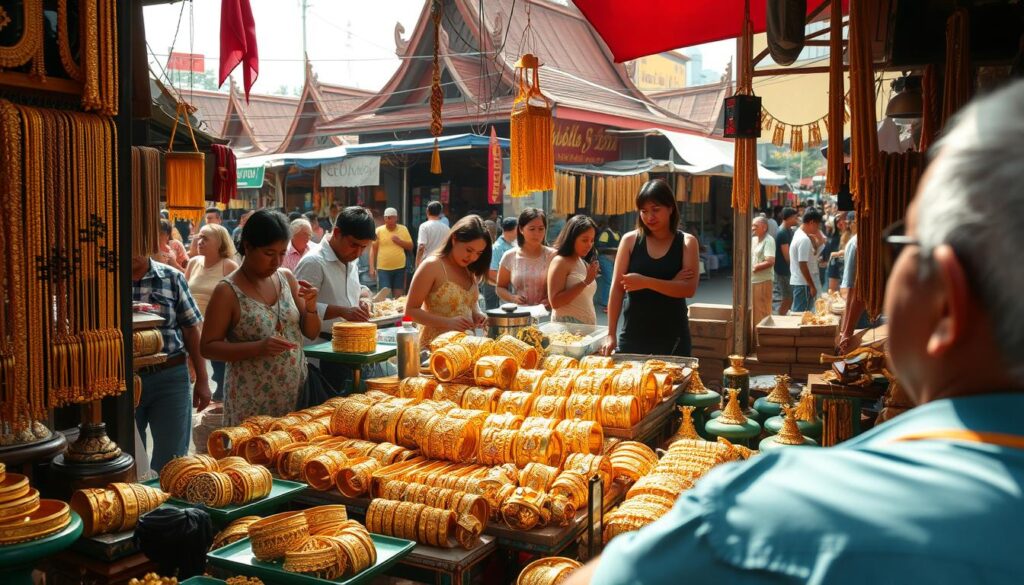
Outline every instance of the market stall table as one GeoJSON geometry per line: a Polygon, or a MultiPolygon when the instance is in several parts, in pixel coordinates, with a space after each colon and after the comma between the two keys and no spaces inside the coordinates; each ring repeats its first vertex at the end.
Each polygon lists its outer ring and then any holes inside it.
{"type": "Polygon", "coordinates": [[[400,560],[398,566],[388,571],[389,575],[401,578],[408,577],[417,580],[415,573],[429,572],[435,576],[435,585],[470,585],[472,569],[497,550],[496,537],[484,535],[478,545],[468,551],[460,547],[452,548],[440,548],[419,544],[405,557],[400,560]]]}
{"type": "Polygon", "coordinates": [[[342,353],[333,351],[331,340],[305,347],[304,352],[306,357],[349,366],[353,369],[353,391],[358,393],[361,382],[361,366],[373,364],[385,361],[397,355],[397,345],[378,343],[375,351],[367,353],[342,353]]]}
{"type": "Polygon", "coordinates": [[[605,426],[603,430],[605,437],[609,437],[640,442],[651,445],[660,446],[660,442],[668,438],[672,431],[669,427],[669,423],[673,418],[677,401],[683,394],[683,390],[688,382],[688,377],[675,387],[672,394],[660,403],[646,415],[635,425],[628,429],[622,429],[605,426]]]}
{"type": "Polygon", "coordinates": [[[56,554],[70,546],[81,534],[83,530],[83,523],[78,514],[72,511],[70,515],[70,521],[66,527],[57,532],[46,537],[22,543],[0,547],[0,583],[7,585],[33,585],[32,573],[38,563],[46,557],[56,554]]]}

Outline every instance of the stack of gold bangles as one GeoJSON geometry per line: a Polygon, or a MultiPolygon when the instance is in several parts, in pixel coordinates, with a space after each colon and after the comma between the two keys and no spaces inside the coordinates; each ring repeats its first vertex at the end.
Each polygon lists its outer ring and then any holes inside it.
{"type": "Polygon", "coordinates": [[[562,469],[576,471],[584,475],[588,481],[595,476],[600,477],[606,492],[611,485],[613,478],[613,469],[608,458],[602,455],[574,453],[567,456],[562,469]]]}
{"type": "Polygon", "coordinates": [[[232,495],[230,503],[234,505],[241,505],[262,499],[269,495],[273,486],[271,472],[264,466],[243,466],[239,465],[225,469],[223,473],[230,479],[232,486],[232,495]]]}
{"type": "Polygon", "coordinates": [[[396,435],[398,424],[404,409],[404,405],[397,401],[392,402],[380,402],[370,407],[366,417],[364,437],[370,441],[396,443],[397,439],[396,435]]]}
{"type": "Polygon", "coordinates": [[[583,566],[578,562],[569,558],[559,557],[545,557],[532,562],[523,569],[516,581],[516,585],[556,585],[565,581],[571,573],[583,566]]]}
{"type": "Polygon", "coordinates": [[[419,377],[409,377],[398,383],[398,396],[404,398],[411,398],[419,401],[432,398],[438,385],[437,380],[419,377]]]}
{"type": "Polygon", "coordinates": [[[274,430],[248,439],[244,444],[244,456],[250,463],[264,465],[270,465],[274,460],[278,451],[290,444],[295,442],[290,434],[284,430],[274,430]]]}
{"type": "Polygon", "coordinates": [[[577,419],[595,421],[599,420],[601,411],[599,406],[603,396],[588,394],[574,394],[569,396],[566,402],[566,418],[571,419],[577,419]]]}
{"type": "Polygon", "coordinates": [[[536,392],[543,381],[548,375],[548,371],[541,369],[525,369],[521,368],[517,373],[509,389],[510,390],[520,392],[536,392]]]}
{"type": "Polygon", "coordinates": [[[537,388],[537,392],[542,395],[551,396],[559,396],[566,397],[572,394],[576,378],[581,374],[581,370],[575,369],[564,369],[554,372],[549,372],[548,376],[543,380],[537,388]]]}
{"type": "Polygon", "coordinates": [[[397,396],[399,388],[399,380],[397,375],[388,376],[366,379],[364,383],[367,389],[373,391],[373,390],[380,391],[393,396],[397,396]]]}
{"type": "Polygon", "coordinates": [[[465,409],[470,409],[487,412],[496,412],[496,410],[500,396],[504,393],[500,389],[493,387],[489,388],[471,387],[464,392],[461,405],[465,409]]]}
{"type": "Polygon", "coordinates": [[[346,400],[339,404],[330,419],[330,430],[332,435],[356,439],[365,438],[365,423],[371,404],[355,400],[346,400]]]}
{"type": "Polygon", "coordinates": [[[646,445],[635,441],[624,441],[616,445],[608,455],[615,477],[624,477],[634,482],[650,473],[658,463],[657,454],[646,445]]]}
{"type": "Polygon", "coordinates": [[[605,427],[628,429],[639,423],[641,418],[640,403],[634,395],[609,395],[601,398],[599,409],[599,422],[605,427]]]}
{"type": "Polygon", "coordinates": [[[565,448],[567,452],[600,454],[602,450],[604,437],[603,430],[599,423],[591,420],[572,420],[566,419],[559,422],[556,426],[556,430],[562,434],[565,441],[565,448]]]}
{"type": "Polygon", "coordinates": [[[233,455],[237,456],[243,454],[241,448],[247,440],[251,439],[254,435],[252,431],[249,427],[241,426],[235,427],[225,427],[212,431],[208,437],[207,444],[207,449],[210,455],[217,459],[221,459],[233,455]]]}
{"type": "Polygon", "coordinates": [[[515,439],[513,447],[516,465],[522,467],[531,462],[537,462],[557,468],[561,466],[564,455],[564,441],[561,434],[553,430],[538,428],[531,428],[526,430],[520,430],[515,439]]]}
{"type": "Polygon", "coordinates": [[[419,444],[416,436],[425,428],[432,418],[442,413],[437,408],[438,402],[428,402],[413,406],[404,410],[401,415],[396,432],[397,444],[410,449],[416,449],[419,444]]]}
{"type": "MultiPolygon", "coordinates": [[[[270,472],[265,466],[250,464],[238,457],[227,457],[220,462],[206,455],[195,455],[174,458],[164,466],[160,474],[160,487],[175,497],[194,503],[202,504],[209,507],[220,508],[233,504],[240,505],[261,499],[269,495],[272,488],[272,477],[270,472]]],[[[271,441],[276,438],[289,435],[284,431],[273,431],[267,434],[271,441]]]]}
{"type": "Polygon", "coordinates": [[[548,355],[541,361],[539,365],[541,369],[546,370],[549,374],[554,373],[560,370],[569,369],[579,369],[579,363],[577,359],[562,355],[548,355]]]}
{"type": "Polygon", "coordinates": [[[458,342],[467,336],[466,333],[458,331],[449,331],[441,334],[434,338],[428,345],[431,352],[435,352],[444,347],[458,342]]]}
{"type": "Polygon", "coordinates": [[[225,528],[215,535],[210,550],[215,550],[242,539],[248,537],[250,526],[261,519],[259,516],[245,516],[235,520],[228,524],[225,528]]]}
{"type": "Polygon", "coordinates": [[[374,472],[381,467],[380,461],[371,457],[363,457],[350,460],[337,471],[334,477],[335,484],[340,492],[347,497],[355,497],[365,494],[371,488],[371,480],[374,472]]]}
{"type": "Polygon", "coordinates": [[[420,448],[424,455],[432,459],[442,459],[450,461],[470,461],[476,453],[481,431],[478,421],[471,419],[459,419],[447,416],[436,416],[432,420],[426,434],[426,442],[420,442],[420,448]]]}
{"type": "Polygon", "coordinates": [[[83,535],[88,537],[95,535],[129,530],[135,527],[140,516],[158,507],[169,498],[169,494],[141,484],[111,483],[106,489],[92,488],[78,490],[73,493],[70,503],[72,508],[83,520],[83,535]]]}
{"type": "Polygon", "coordinates": [[[511,357],[515,360],[520,368],[527,369],[532,369],[537,367],[540,357],[535,347],[527,343],[509,335],[503,335],[497,339],[491,349],[492,354],[511,357]]]}
{"type": "Polygon", "coordinates": [[[506,429],[489,427],[482,430],[478,459],[482,465],[497,465],[515,460],[513,449],[519,431],[515,429],[506,429]]]}
{"type": "Polygon", "coordinates": [[[501,514],[506,525],[515,530],[530,530],[538,526],[544,527],[550,521],[551,513],[548,504],[548,494],[526,487],[517,487],[513,492],[504,502],[501,507],[501,514]]]}
{"type": "Polygon", "coordinates": [[[548,492],[553,484],[559,472],[558,468],[553,467],[533,462],[530,462],[522,469],[519,482],[522,487],[527,487],[540,492],[548,492]]]}
{"type": "Polygon", "coordinates": [[[372,501],[367,511],[367,528],[372,532],[409,539],[431,546],[447,548],[453,547],[458,543],[469,544],[468,548],[474,546],[479,536],[479,523],[476,518],[466,515],[462,522],[470,527],[469,532],[475,532],[474,538],[457,538],[457,531],[467,529],[457,522],[457,515],[450,509],[428,505],[423,503],[376,498],[372,501]]]}
{"type": "Polygon", "coordinates": [[[488,414],[484,422],[483,429],[494,428],[514,430],[519,429],[522,425],[525,418],[521,415],[510,413],[499,414],[499,413],[488,414]]]}
{"type": "Polygon", "coordinates": [[[589,488],[588,479],[584,474],[577,471],[569,470],[563,470],[555,479],[550,488],[551,497],[562,496],[568,499],[578,509],[584,507],[588,500],[589,488]]]}
{"type": "MultiPolygon", "coordinates": [[[[544,395],[537,396],[532,405],[529,414],[532,417],[541,417],[559,420],[565,418],[566,407],[568,399],[566,396],[558,395],[544,395]]],[[[546,383],[551,382],[558,379],[549,378],[546,383]]]]}
{"type": "Polygon", "coordinates": [[[429,361],[430,371],[439,381],[448,382],[470,371],[473,363],[473,355],[471,350],[465,346],[457,344],[449,344],[432,353],[429,361]]]}
{"type": "Polygon", "coordinates": [[[440,383],[435,389],[433,395],[433,400],[440,402],[448,401],[457,405],[461,405],[463,396],[466,391],[470,386],[465,384],[449,383],[440,383]]]}
{"type": "Polygon", "coordinates": [[[590,355],[582,358],[579,363],[579,368],[585,370],[607,369],[614,368],[614,361],[612,357],[604,356],[590,355]]]}
{"type": "Polygon", "coordinates": [[[290,426],[287,430],[293,441],[298,442],[308,442],[320,437],[327,436],[330,434],[329,421],[319,420],[312,420],[290,426]]]}
{"type": "Polygon", "coordinates": [[[483,387],[509,388],[514,380],[519,368],[518,364],[512,357],[495,355],[487,355],[477,358],[474,368],[474,377],[476,385],[483,387]]]}
{"type": "Polygon", "coordinates": [[[611,369],[593,369],[591,370],[584,370],[583,373],[576,377],[573,390],[574,395],[581,394],[586,394],[602,396],[611,393],[611,383],[616,371],[611,369]]]}
{"type": "Polygon", "coordinates": [[[519,391],[505,391],[500,394],[494,412],[499,413],[506,413],[524,417],[529,415],[533,403],[538,396],[532,393],[519,391]]]}

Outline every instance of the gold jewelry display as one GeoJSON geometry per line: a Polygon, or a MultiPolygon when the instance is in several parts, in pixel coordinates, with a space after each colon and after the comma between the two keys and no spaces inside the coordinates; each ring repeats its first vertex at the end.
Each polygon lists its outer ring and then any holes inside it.
{"type": "MultiPolygon", "coordinates": [[[[555,396],[549,395],[543,395],[537,397],[533,403],[530,412],[530,417],[542,417],[552,419],[564,419],[566,410],[567,397],[559,395],[555,396]]],[[[551,377],[545,383],[554,381],[551,377]]]]}
{"type": "Polygon", "coordinates": [[[789,391],[789,387],[791,380],[788,375],[784,374],[775,376],[775,384],[770,393],[764,398],[768,402],[787,405],[792,404],[792,398],[789,391]]]}
{"type": "Polygon", "coordinates": [[[575,380],[573,390],[573,395],[585,394],[603,396],[611,393],[611,385],[613,377],[617,374],[617,370],[611,369],[592,369],[590,370],[584,370],[575,380]]]}
{"type": "Polygon", "coordinates": [[[614,361],[611,357],[605,356],[590,355],[582,358],[579,362],[579,368],[585,370],[608,369],[614,368],[614,361]]]}
{"type": "Polygon", "coordinates": [[[565,447],[567,452],[600,454],[602,450],[604,437],[602,427],[596,421],[574,420],[566,419],[557,423],[556,430],[562,434],[566,444],[565,447]]]}
{"type": "Polygon", "coordinates": [[[2,482],[0,482],[0,503],[8,502],[19,499],[28,494],[31,488],[27,477],[21,474],[13,473],[5,473],[2,482]]]}
{"type": "MultiPolygon", "coordinates": [[[[163,337],[158,329],[149,329],[149,330],[134,331],[132,344],[133,352],[133,356],[137,357],[142,356],[149,356],[160,352],[163,348],[163,337]]],[[[147,255],[154,253],[155,250],[147,255]]]]}
{"type": "Polygon", "coordinates": [[[546,498],[543,493],[526,487],[519,487],[514,489],[512,494],[501,507],[502,518],[508,527],[517,530],[530,530],[542,522],[542,511],[546,498]]]}
{"type": "MultiPolygon", "coordinates": [[[[540,359],[540,355],[535,347],[523,341],[509,335],[501,335],[494,343],[491,349],[492,355],[505,356],[513,358],[519,367],[523,369],[532,369],[536,368],[540,359]]],[[[503,389],[507,386],[501,386],[503,389]]]]}
{"type": "Polygon", "coordinates": [[[557,496],[553,495],[546,500],[546,510],[550,516],[552,522],[556,525],[563,527],[567,526],[574,520],[576,513],[576,507],[574,503],[564,496],[559,495],[557,496]]]}
{"type": "Polygon", "coordinates": [[[541,369],[527,369],[521,368],[518,371],[509,389],[513,391],[534,393],[538,390],[541,383],[548,375],[548,371],[541,369]]]}
{"type": "Polygon", "coordinates": [[[249,429],[254,436],[262,434],[271,431],[270,426],[277,420],[273,417],[262,415],[257,415],[244,419],[240,426],[243,426],[249,429]]]}
{"type": "Polygon", "coordinates": [[[518,430],[496,428],[492,427],[482,430],[478,459],[482,465],[497,465],[514,460],[512,456],[512,448],[518,434],[518,430]]]}
{"type": "Polygon", "coordinates": [[[368,391],[379,391],[394,396],[398,396],[399,384],[399,380],[396,374],[395,375],[366,379],[364,383],[368,391]]]}
{"type": "Polygon", "coordinates": [[[230,479],[232,486],[231,504],[240,505],[259,500],[268,496],[271,492],[273,479],[269,470],[265,467],[257,465],[251,466],[240,466],[229,468],[223,472],[230,479]]]}
{"type": "Polygon", "coordinates": [[[523,569],[516,581],[516,585],[557,585],[565,581],[571,573],[583,566],[577,561],[563,557],[545,557],[532,562],[523,569]]]}
{"type": "Polygon", "coordinates": [[[289,427],[287,431],[294,442],[308,442],[318,437],[329,435],[329,423],[318,420],[312,420],[289,427]]]}
{"type": "Polygon", "coordinates": [[[681,413],[680,426],[676,432],[667,442],[668,446],[677,441],[682,439],[699,440],[704,440],[699,435],[695,427],[693,420],[693,412],[696,408],[692,406],[677,406],[677,410],[681,413]]]}
{"type": "MultiPolygon", "coordinates": [[[[495,413],[487,415],[483,425],[483,429],[492,428],[516,430],[520,428],[524,420],[523,416],[518,414],[508,413],[500,414],[495,413]]],[[[502,396],[509,394],[509,392],[505,392],[502,396]]]]}
{"type": "Polygon", "coordinates": [[[665,372],[652,372],[650,380],[656,390],[650,395],[654,396],[654,402],[651,406],[651,409],[661,401],[669,398],[675,392],[674,379],[671,373],[665,372]]]}
{"type": "Polygon", "coordinates": [[[207,449],[210,454],[218,460],[233,455],[241,455],[240,448],[244,442],[253,437],[254,435],[251,429],[243,426],[237,427],[225,427],[212,431],[208,437],[207,442],[207,449]]]}
{"type": "Polygon", "coordinates": [[[557,468],[561,467],[564,454],[564,442],[561,434],[553,430],[537,428],[533,428],[525,430],[519,430],[514,443],[515,462],[517,466],[522,467],[531,462],[536,462],[557,468]]]}
{"type": "Polygon", "coordinates": [[[512,357],[492,355],[486,355],[477,358],[474,368],[474,378],[477,386],[484,387],[509,388],[514,380],[519,368],[518,364],[512,357]]]}
{"type": "Polygon", "coordinates": [[[10,521],[18,518],[27,516],[38,509],[40,500],[38,490],[31,488],[28,493],[20,498],[0,504],[0,522],[10,521]]]}
{"type": "Polygon", "coordinates": [[[559,355],[549,355],[540,362],[540,368],[546,371],[550,374],[565,369],[579,369],[579,364],[578,360],[567,356],[559,355]]]}
{"type": "Polygon", "coordinates": [[[234,488],[231,478],[225,473],[217,471],[208,471],[197,474],[190,479],[185,492],[185,499],[191,503],[197,503],[216,508],[221,508],[230,504],[234,496],[234,488]]]}
{"type": "Polygon", "coordinates": [[[557,468],[533,462],[526,465],[523,469],[520,476],[520,485],[541,492],[548,492],[559,472],[557,468]]]}
{"type": "Polygon", "coordinates": [[[281,449],[276,455],[275,463],[279,476],[283,479],[292,481],[296,480],[305,481],[304,470],[306,462],[313,457],[329,449],[321,444],[299,443],[294,443],[281,449]]]}
{"type": "Polygon", "coordinates": [[[215,535],[213,542],[210,549],[212,551],[242,539],[248,537],[249,533],[249,527],[255,522],[260,520],[260,516],[245,516],[231,522],[225,528],[215,535]]]}
{"type": "Polygon", "coordinates": [[[627,493],[627,498],[643,494],[655,495],[674,500],[681,492],[693,486],[693,480],[675,473],[659,472],[654,472],[639,478],[627,493]]]}
{"type": "Polygon", "coordinates": [[[593,476],[600,476],[606,492],[610,488],[613,478],[613,469],[610,460],[606,457],[602,455],[598,455],[577,453],[572,453],[567,456],[562,469],[576,471],[583,474],[589,481],[593,476]]]}
{"type": "Polygon", "coordinates": [[[341,493],[347,497],[355,497],[365,494],[370,488],[373,472],[380,468],[381,464],[378,460],[368,457],[350,460],[338,469],[334,477],[336,486],[341,493]]]}
{"type": "Polygon", "coordinates": [[[645,444],[634,441],[624,441],[617,444],[608,455],[615,477],[625,477],[634,482],[651,472],[658,463],[658,455],[645,444]]]}
{"type": "Polygon", "coordinates": [[[342,505],[323,505],[307,509],[303,512],[306,517],[308,528],[311,535],[317,535],[327,530],[329,530],[348,520],[347,509],[342,505]]]}
{"type": "Polygon", "coordinates": [[[605,427],[628,429],[639,423],[641,417],[639,400],[633,395],[602,396],[600,404],[599,422],[605,427]]]}
{"type": "Polygon", "coordinates": [[[532,417],[525,418],[519,429],[522,430],[528,430],[534,428],[553,430],[557,427],[559,420],[540,416],[530,416],[532,417]]]}
{"type": "Polygon", "coordinates": [[[66,527],[70,522],[70,508],[68,504],[56,500],[42,499],[37,509],[26,517],[0,523],[0,545],[7,545],[39,539],[59,531],[66,527]]]}
{"type": "Polygon", "coordinates": [[[317,454],[306,460],[302,468],[302,475],[311,488],[320,491],[326,491],[334,487],[336,475],[343,466],[350,464],[350,460],[342,451],[334,449],[328,449],[317,454]]]}
{"type": "Polygon", "coordinates": [[[204,464],[194,457],[189,456],[175,458],[165,464],[160,473],[160,486],[162,490],[171,494],[176,497],[183,497],[189,480],[194,476],[207,470],[204,464]]]}
{"type": "Polygon", "coordinates": [[[568,470],[563,470],[555,479],[550,488],[550,492],[552,496],[561,496],[567,498],[578,509],[584,507],[588,500],[588,480],[586,476],[578,471],[568,470]]]}
{"type": "Polygon", "coordinates": [[[365,438],[365,421],[371,405],[353,400],[346,400],[338,405],[330,420],[330,431],[332,435],[358,439],[365,438]]]}
{"type": "Polygon", "coordinates": [[[465,384],[447,383],[437,384],[437,386],[434,391],[433,400],[438,401],[445,401],[453,403],[457,405],[461,405],[463,396],[465,392],[470,386],[465,384]]]}
{"type": "Polygon", "coordinates": [[[492,387],[491,388],[469,387],[463,395],[462,408],[486,412],[487,413],[496,412],[496,410],[499,399],[503,393],[500,389],[492,387]]]}
{"type": "Polygon", "coordinates": [[[284,557],[286,552],[299,546],[309,538],[309,528],[304,512],[284,512],[267,517],[250,525],[248,530],[253,554],[257,559],[264,561],[276,560],[284,557]]]}
{"type": "Polygon", "coordinates": [[[332,350],[337,353],[370,353],[376,350],[377,344],[377,325],[373,323],[366,323],[338,321],[332,325],[332,350]]]}
{"type": "Polygon", "coordinates": [[[364,435],[368,441],[397,443],[396,433],[398,424],[404,409],[402,404],[395,402],[382,402],[371,406],[366,417],[364,435]]]}
{"type": "Polygon", "coordinates": [[[573,394],[567,398],[565,416],[568,419],[577,419],[595,421],[600,420],[600,404],[602,397],[598,395],[590,394],[573,394]]]}
{"type": "Polygon", "coordinates": [[[335,539],[325,536],[311,536],[296,549],[287,551],[284,556],[283,568],[285,571],[309,574],[322,579],[330,580],[339,577],[343,569],[344,564],[339,560],[342,555],[341,546],[335,539]]]}
{"type": "Polygon", "coordinates": [[[720,415],[716,420],[722,424],[741,425],[746,423],[747,419],[739,406],[738,399],[739,389],[726,389],[728,393],[728,402],[720,415]]]}
{"type": "Polygon", "coordinates": [[[473,355],[470,349],[462,345],[456,344],[449,344],[432,353],[430,357],[429,364],[431,373],[441,382],[448,382],[470,371],[473,363],[473,355]]]}
{"type": "Polygon", "coordinates": [[[693,365],[690,380],[684,391],[687,394],[705,394],[708,390],[703,383],[699,371],[699,365],[693,365]]]}
{"type": "Polygon", "coordinates": [[[283,430],[275,430],[251,438],[244,443],[244,455],[247,461],[253,464],[265,465],[271,465],[275,458],[278,451],[291,443],[295,442],[289,433],[283,430]]]}
{"type": "Polygon", "coordinates": [[[499,413],[505,413],[523,417],[528,416],[535,400],[538,395],[522,391],[507,391],[501,393],[498,399],[494,412],[499,413]]]}
{"type": "Polygon", "coordinates": [[[399,382],[398,389],[398,395],[403,398],[411,398],[417,401],[431,399],[438,384],[437,380],[420,377],[410,377],[399,382]]]}
{"type": "Polygon", "coordinates": [[[429,343],[429,347],[432,353],[437,351],[444,347],[458,342],[462,339],[466,337],[466,333],[457,331],[451,331],[440,334],[429,343]]]}

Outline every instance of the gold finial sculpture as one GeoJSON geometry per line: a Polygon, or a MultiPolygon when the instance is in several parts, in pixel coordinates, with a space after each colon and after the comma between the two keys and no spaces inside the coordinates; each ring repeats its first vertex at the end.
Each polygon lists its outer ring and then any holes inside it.
{"type": "Polygon", "coordinates": [[[808,392],[802,393],[795,412],[796,420],[808,422],[814,422],[817,418],[814,396],[808,392]]]}
{"type": "Polygon", "coordinates": [[[689,383],[685,391],[686,394],[693,394],[698,395],[707,393],[708,391],[703,382],[699,373],[699,365],[693,365],[692,372],[689,383]]]}
{"type": "Polygon", "coordinates": [[[792,403],[792,399],[789,392],[790,376],[784,374],[775,376],[776,383],[771,392],[766,396],[765,401],[773,403],[787,405],[792,403]]]}
{"type": "Polygon", "coordinates": [[[682,416],[679,428],[675,434],[669,439],[668,444],[671,444],[678,440],[686,439],[695,440],[703,440],[697,432],[692,417],[695,407],[691,406],[678,406],[677,408],[682,416]]]}
{"type": "Polygon", "coordinates": [[[729,395],[728,401],[720,416],[718,417],[718,421],[723,424],[742,425],[746,423],[747,419],[743,413],[739,406],[738,399],[739,389],[726,389],[729,395]]]}
{"type": "Polygon", "coordinates": [[[783,425],[780,431],[775,437],[775,441],[780,444],[787,445],[800,445],[804,444],[805,440],[796,422],[796,411],[793,407],[787,406],[783,406],[784,415],[783,418],[783,425]]]}

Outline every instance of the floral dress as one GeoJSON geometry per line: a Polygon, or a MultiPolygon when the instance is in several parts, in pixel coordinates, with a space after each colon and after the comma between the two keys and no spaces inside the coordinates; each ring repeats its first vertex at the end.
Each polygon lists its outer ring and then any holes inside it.
{"type": "MultiPolygon", "coordinates": [[[[477,307],[479,292],[475,283],[467,290],[448,278],[447,272],[442,261],[442,269],[445,273],[444,282],[428,294],[424,302],[424,309],[433,314],[444,317],[473,316],[473,309],[477,307]]],[[[448,330],[436,327],[420,326],[420,343],[422,347],[426,347],[430,341],[448,330]]]]}
{"type": "Polygon", "coordinates": [[[239,321],[227,334],[230,342],[249,342],[260,341],[274,335],[280,335],[295,344],[296,348],[271,357],[259,357],[227,363],[225,378],[224,426],[236,426],[248,417],[256,415],[282,416],[295,409],[300,390],[305,380],[307,370],[302,348],[303,342],[300,327],[300,313],[292,297],[291,290],[284,276],[278,271],[277,276],[279,292],[277,302],[270,306],[248,296],[229,279],[224,279],[234,291],[239,301],[240,311],[239,321]]]}

